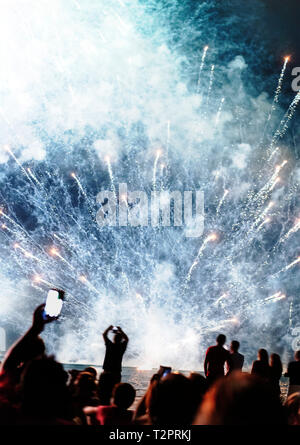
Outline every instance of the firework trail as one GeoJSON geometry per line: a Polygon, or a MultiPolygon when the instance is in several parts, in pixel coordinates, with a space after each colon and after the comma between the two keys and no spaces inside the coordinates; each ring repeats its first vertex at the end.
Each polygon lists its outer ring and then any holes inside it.
{"type": "Polygon", "coordinates": [[[83,195],[87,198],[86,194],[79,179],[73,171],[71,174],[72,179],[73,177],[76,182],[79,188],[83,195]]]}
{"type": "Polygon", "coordinates": [[[285,57],[284,59],[284,63],[280,75],[275,93],[271,110],[268,117],[268,121],[270,121],[272,117],[272,114],[276,107],[276,105],[279,101],[279,97],[281,92],[284,76],[286,69],[287,64],[289,61],[289,57],[285,57]]]}
{"type": "Polygon", "coordinates": [[[59,252],[57,248],[53,247],[49,250],[49,254],[54,257],[57,257],[66,264],[72,269],[74,269],[74,267],[63,257],[62,256],[59,252]]]}
{"type": "Polygon", "coordinates": [[[208,94],[207,92],[206,104],[209,104],[211,94],[213,85],[214,77],[214,75],[215,65],[212,65],[211,68],[209,81],[208,94]]]}
{"type": "Polygon", "coordinates": [[[8,145],[4,145],[6,146],[3,146],[3,150],[4,150],[9,153],[14,160],[23,172],[27,178],[28,180],[32,182],[31,178],[30,177],[22,165],[18,160],[8,145]]]}
{"type": "Polygon", "coordinates": [[[265,125],[260,144],[263,144],[265,134],[272,119],[273,113],[274,112],[279,101],[279,97],[282,89],[282,85],[287,64],[289,60],[289,57],[285,57],[284,60],[283,66],[278,80],[277,88],[276,88],[272,104],[267,119],[266,125],[265,125]]]}
{"type": "Polygon", "coordinates": [[[80,275],[82,276],[79,276],[78,280],[84,284],[90,289],[97,294],[100,294],[98,295],[102,296],[100,292],[95,288],[96,287],[92,285],[84,275],[80,275]]]}
{"type": "Polygon", "coordinates": [[[299,257],[285,267],[283,268],[275,274],[273,275],[276,276],[283,272],[287,271],[300,262],[300,257],[299,257]]]}
{"type": "Polygon", "coordinates": [[[158,161],[161,155],[161,151],[159,150],[157,150],[156,155],[154,162],[153,171],[153,179],[152,183],[153,187],[153,192],[155,196],[156,193],[156,181],[157,169],[158,161]]]}
{"type": "Polygon", "coordinates": [[[16,250],[19,249],[24,255],[27,258],[33,259],[39,262],[41,262],[41,260],[35,256],[30,252],[23,248],[19,243],[15,243],[14,245],[14,249],[16,250]]]}
{"type": "Polygon", "coordinates": [[[223,301],[224,299],[228,298],[229,293],[228,295],[228,293],[225,293],[223,294],[216,300],[214,304],[216,305],[223,301]]]}
{"type": "Polygon", "coordinates": [[[215,120],[215,125],[218,125],[220,118],[224,103],[226,98],[222,97],[218,109],[215,120]]]}
{"type": "Polygon", "coordinates": [[[196,257],[193,262],[188,272],[186,279],[186,283],[189,283],[192,273],[194,269],[198,264],[201,257],[207,245],[210,241],[214,241],[217,240],[217,235],[213,233],[204,239],[204,240],[200,247],[196,257]]]}
{"type": "Polygon", "coordinates": [[[44,283],[45,285],[50,287],[50,288],[55,286],[54,284],[46,280],[39,275],[35,275],[33,278],[33,283],[44,283]]]}
{"type": "Polygon", "coordinates": [[[208,50],[208,46],[206,45],[203,50],[201,61],[199,69],[197,85],[197,87],[196,91],[199,95],[201,84],[201,77],[202,73],[205,63],[206,55],[208,50]]]}
{"type": "Polygon", "coordinates": [[[280,300],[284,298],[286,298],[286,296],[280,291],[276,293],[271,296],[267,297],[264,301],[276,301],[280,300]]]}
{"type": "Polygon", "coordinates": [[[254,229],[260,222],[262,220],[266,221],[264,219],[270,210],[270,209],[274,207],[275,204],[272,200],[267,206],[257,217],[254,221],[250,231],[254,229]]]}
{"type": "Polygon", "coordinates": [[[293,117],[300,100],[300,92],[298,92],[295,96],[284,116],[281,121],[276,131],[273,136],[270,146],[268,147],[268,151],[269,153],[273,151],[274,146],[278,140],[278,139],[282,138],[285,134],[287,132],[289,123],[293,117]]]}
{"type": "Polygon", "coordinates": [[[116,201],[117,201],[117,197],[115,185],[113,173],[111,164],[110,157],[106,155],[105,160],[106,161],[109,174],[111,182],[111,187],[114,194],[115,200],[116,201]]]}
{"type": "Polygon", "coordinates": [[[257,228],[257,232],[263,228],[264,226],[270,222],[271,222],[271,218],[270,217],[266,217],[262,222],[257,228]]]}
{"type": "Polygon", "coordinates": [[[280,239],[278,243],[283,243],[293,234],[297,232],[300,228],[300,219],[298,220],[297,220],[294,226],[281,238],[280,239]]]}
{"type": "Polygon", "coordinates": [[[229,191],[230,190],[225,189],[224,192],[224,193],[218,205],[216,212],[217,216],[219,213],[220,209],[224,202],[227,195],[228,195],[229,191]]]}
{"type": "Polygon", "coordinates": [[[40,183],[30,168],[27,168],[27,171],[31,178],[39,185],[41,185],[40,183]]]}

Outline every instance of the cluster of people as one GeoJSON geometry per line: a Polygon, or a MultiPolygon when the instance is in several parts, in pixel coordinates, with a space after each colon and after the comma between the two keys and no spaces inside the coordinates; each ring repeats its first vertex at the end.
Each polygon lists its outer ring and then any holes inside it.
{"type": "Polygon", "coordinates": [[[152,377],[144,395],[135,405],[136,393],[135,389],[131,384],[121,382],[122,361],[129,339],[120,327],[109,326],[103,334],[106,350],[102,372],[98,378],[96,368],[88,367],[82,371],[74,370],[66,372],[62,364],[46,354],[44,343],[40,336],[46,324],[54,320],[43,317],[44,305],[40,305],[34,312],[32,327],[8,351],[1,365],[0,380],[0,423],[11,425],[155,425],[163,426],[190,425],[271,425],[280,424],[300,425],[300,350],[295,353],[295,361],[290,363],[286,375],[290,379],[289,396],[284,403],[281,397],[279,382],[283,372],[280,357],[272,353],[269,364],[268,352],[262,348],[258,352],[258,359],[253,362],[251,373],[243,372],[244,356],[239,353],[239,341],[231,341],[230,351],[225,348],[226,336],[219,334],[216,345],[209,347],[206,353],[204,365],[205,376],[194,372],[187,376],[176,372],[172,372],[171,368],[161,367],[152,377]],[[135,409],[129,409],[134,405],[135,409]]]}
{"type": "MultiPolygon", "coordinates": [[[[240,345],[238,341],[232,340],[229,351],[223,347],[226,341],[225,335],[221,334],[216,338],[217,344],[208,348],[205,359],[204,365],[204,369],[207,380],[210,384],[224,375],[228,376],[235,371],[242,371],[244,363],[244,356],[238,352],[240,345]],[[226,373],[223,372],[227,369],[226,373]]],[[[280,356],[275,353],[271,354],[270,359],[267,350],[262,348],[258,350],[258,356],[252,365],[251,374],[255,375],[268,382],[279,396],[281,395],[280,384],[280,380],[283,374],[283,368],[280,356]]],[[[288,367],[288,371],[283,375],[290,378],[290,382],[288,395],[300,391],[300,351],[295,352],[295,361],[290,363],[288,367]]]]}

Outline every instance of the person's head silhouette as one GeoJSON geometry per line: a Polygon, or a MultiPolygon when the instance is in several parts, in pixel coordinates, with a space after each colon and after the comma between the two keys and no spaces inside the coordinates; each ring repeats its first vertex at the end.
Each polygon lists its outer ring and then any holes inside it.
{"type": "Polygon", "coordinates": [[[174,373],[170,373],[158,381],[153,383],[150,390],[147,395],[146,400],[146,408],[152,423],[156,425],[173,425],[190,424],[193,419],[199,402],[199,398],[197,398],[196,392],[191,380],[181,374],[174,373]]]}
{"type": "Polygon", "coordinates": [[[266,349],[261,348],[261,349],[258,350],[258,359],[263,362],[268,363],[269,359],[268,353],[266,349]]]}
{"type": "Polygon", "coordinates": [[[270,360],[270,364],[272,367],[276,367],[281,368],[279,367],[283,368],[282,367],[281,359],[279,355],[275,353],[274,353],[272,354],[271,355],[270,360]]]}
{"type": "Polygon", "coordinates": [[[69,395],[67,384],[68,375],[64,370],[62,365],[55,361],[53,357],[44,356],[41,358],[32,360],[25,368],[22,374],[20,387],[21,393],[21,410],[26,415],[37,417],[64,417],[68,411],[69,395]]]}
{"type": "Polygon", "coordinates": [[[234,353],[238,352],[240,345],[240,343],[238,341],[234,340],[231,343],[230,347],[230,351],[233,353],[234,353]]]}
{"type": "Polygon", "coordinates": [[[131,385],[127,383],[120,383],[116,385],[115,384],[112,395],[114,405],[121,409],[127,410],[125,409],[127,409],[131,406],[134,401],[136,394],[136,392],[132,385],[131,385]]]}
{"type": "Polygon", "coordinates": [[[117,334],[116,332],[113,338],[113,342],[116,344],[120,344],[122,341],[123,337],[121,333],[117,332],[117,334]]]}
{"type": "Polygon", "coordinates": [[[225,344],[226,340],[226,336],[223,334],[219,334],[216,339],[217,345],[222,346],[225,344]]]}
{"type": "Polygon", "coordinates": [[[212,386],[206,394],[200,408],[195,424],[206,425],[280,425],[286,423],[285,416],[279,399],[274,392],[271,386],[262,379],[254,375],[246,374],[236,371],[225,379],[221,379],[212,386]]]}

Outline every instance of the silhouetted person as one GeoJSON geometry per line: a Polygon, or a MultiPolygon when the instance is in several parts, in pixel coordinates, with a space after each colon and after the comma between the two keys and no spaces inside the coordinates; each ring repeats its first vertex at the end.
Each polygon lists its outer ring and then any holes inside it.
{"type": "Polygon", "coordinates": [[[111,373],[114,377],[114,382],[117,383],[121,381],[122,360],[129,340],[127,336],[119,326],[116,331],[111,324],[104,332],[103,337],[106,347],[106,351],[103,366],[103,370],[111,373]],[[111,330],[114,334],[113,341],[108,338],[108,334],[111,330]]]}
{"type": "Polygon", "coordinates": [[[270,359],[270,381],[277,395],[280,396],[280,380],[282,376],[282,373],[283,369],[281,360],[279,355],[275,353],[272,353],[270,359]]]}
{"type": "Polygon", "coordinates": [[[292,394],[296,392],[300,392],[300,350],[299,350],[295,352],[295,361],[290,362],[288,365],[288,369],[286,373],[284,375],[289,378],[289,384],[288,395],[292,394]]]}
{"type": "Polygon", "coordinates": [[[23,424],[45,425],[50,424],[71,424],[71,400],[67,385],[68,374],[64,370],[61,364],[57,362],[51,357],[44,357],[36,359],[27,364],[21,376],[21,395],[20,418],[18,423],[23,424]]]}
{"type": "Polygon", "coordinates": [[[12,406],[18,402],[18,395],[16,389],[17,385],[19,385],[22,372],[26,366],[32,359],[44,356],[45,350],[45,345],[42,339],[39,335],[43,330],[46,323],[47,323],[53,320],[43,320],[44,303],[34,310],[32,325],[26,333],[11,346],[5,355],[3,362],[1,363],[0,380],[0,398],[12,406]]]}
{"type": "Polygon", "coordinates": [[[83,371],[83,372],[87,372],[91,374],[94,378],[96,381],[97,375],[97,370],[93,367],[86,367],[83,371]]]}
{"type": "Polygon", "coordinates": [[[203,397],[207,391],[208,389],[208,384],[207,379],[200,374],[195,372],[191,372],[188,378],[192,383],[193,388],[193,392],[196,398],[198,406],[202,401],[203,397]]]}
{"type": "Polygon", "coordinates": [[[230,366],[230,352],[223,347],[226,341],[226,335],[221,334],[216,338],[217,345],[209,347],[207,350],[205,359],[204,364],[204,371],[209,385],[219,378],[224,376],[224,365],[227,361],[228,366],[230,366]]]}
{"type": "Polygon", "coordinates": [[[269,358],[267,350],[263,349],[259,349],[258,352],[258,359],[253,362],[252,367],[251,374],[253,374],[267,380],[270,380],[271,374],[269,363],[269,358]]]}
{"type": "Polygon", "coordinates": [[[19,339],[13,344],[7,352],[1,365],[1,376],[5,376],[14,384],[18,383],[23,369],[29,361],[35,358],[44,356],[45,350],[45,345],[42,339],[39,335],[43,330],[45,325],[54,319],[44,320],[43,315],[45,304],[42,304],[36,308],[34,312],[32,325],[28,331],[19,339]]]}
{"type": "Polygon", "coordinates": [[[97,390],[99,401],[99,405],[110,405],[111,401],[112,393],[114,387],[116,383],[116,378],[114,374],[110,372],[103,371],[100,375],[98,383],[98,387],[97,390]]]}
{"type": "Polygon", "coordinates": [[[163,377],[157,373],[155,373],[151,378],[146,392],[140,400],[136,408],[134,415],[134,420],[137,420],[137,423],[143,423],[143,416],[146,416],[146,402],[148,395],[151,391],[152,385],[156,382],[158,381],[163,377]]]}
{"type": "Polygon", "coordinates": [[[133,411],[127,410],[133,403],[135,398],[136,392],[132,385],[125,383],[118,383],[114,388],[112,396],[113,401],[112,405],[104,406],[93,407],[87,406],[84,410],[86,416],[90,419],[89,424],[111,425],[130,425],[132,421],[133,415],[133,411]]]}
{"type": "Polygon", "coordinates": [[[194,388],[191,380],[181,374],[169,373],[160,380],[153,383],[146,399],[146,408],[149,420],[143,424],[149,424],[162,426],[169,425],[173,427],[177,425],[188,425],[192,423],[198,407],[197,398],[195,397],[194,388]]]}
{"type": "Polygon", "coordinates": [[[283,408],[278,398],[271,387],[265,380],[253,375],[248,374],[235,371],[225,379],[218,380],[209,390],[206,394],[194,424],[203,425],[279,425],[286,424],[286,419],[283,408]]]}
{"type": "Polygon", "coordinates": [[[243,355],[238,352],[240,345],[239,341],[234,340],[231,342],[230,349],[230,361],[228,364],[228,368],[227,375],[231,374],[234,371],[242,371],[243,366],[244,362],[244,355],[243,355]]]}
{"type": "Polygon", "coordinates": [[[96,395],[96,391],[97,387],[94,375],[89,372],[84,371],[79,373],[74,383],[72,402],[72,413],[73,421],[77,424],[83,425],[86,424],[86,418],[83,412],[83,408],[86,406],[99,406],[99,400],[96,395]]]}

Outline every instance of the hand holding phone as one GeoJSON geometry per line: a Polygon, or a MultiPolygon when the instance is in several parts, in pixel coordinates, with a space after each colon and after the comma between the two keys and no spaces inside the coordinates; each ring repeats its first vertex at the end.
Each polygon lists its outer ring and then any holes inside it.
{"type": "Polygon", "coordinates": [[[170,373],[171,373],[172,369],[171,367],[161,365],[159,369],[157,374],[161,377],[164,377],[170,373]]]}

